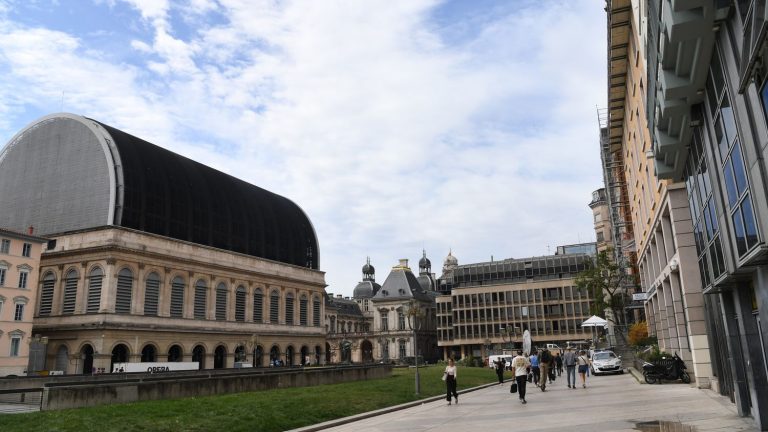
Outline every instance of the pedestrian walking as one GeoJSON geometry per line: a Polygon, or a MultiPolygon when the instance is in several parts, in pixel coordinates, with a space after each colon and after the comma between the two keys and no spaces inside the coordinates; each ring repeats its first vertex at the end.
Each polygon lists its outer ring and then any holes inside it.
{"type": "Polygon", "coordinates": [[[525,400],[528,369],[531,365],[530,361],[523,355],[523,351],[519,350],[517,356],[512,361],[512,368],[514,372],[518,390],[519,399],[522,404],[527,404],[526,398],[525,400]]]}
{"type": "Polygon", "coordinates": [[[558,352],[555,357],[555,363],[557,372],[557,376],[561,376],[562,375],[563,367],[563,359],[560,353],[558,352]]]}
{"type": "Polygon", "coordinates": [[[451,396],[453,396],[456,404],[458,404],[457,383],[456,379],[457,373],[457,369],[455,363],[453,359],[449,359],[448,364],[445,369],[444,374],[446,385],[447,397],[448,405],[451,405],[451,396]]]}
{"type": "Polygon", "coordinates": [[[552,356],[549,350],[545,348],[541,353],[539,357],[539,367],[541,375],[541,379],[540,388],[542,392],[546,391],[546,387],[549,377],[550,365],[552,361],[552,356]]]}
{"type": "Polygon", "coordinates": [[[589,369],[589,361],[584,350],[580,350],[578,358],[577,356],[578,371],[582,381],[582,387],[586,389],[586,375],[589,369]]]}
{"type": "Polygon", "coordinates": [[[538,355],[537,351],[533,351],[530,356],[529,359],[533,375],[533,379],[534,383],[537,387],[539,386],[540,370],[540,364],[538,355]]]}
{"type": "Polygon", "coordinates": [[[566,352],[563,358],[563,363],[565,364],[567,377],[568,388],[572,388],[575,389],[576,377],[576,365],[577,363],[576,354],[574,353],[572,348],[567,348],[566,352]]]}
{"type": "Polygon", "coordinates": [[[499,383],[501,385],[503,385],[504,379],[504,372],[506,364],[506,363],[503,357],[499,357],[498,359],[494,361],[494,364],[499,383]]]}

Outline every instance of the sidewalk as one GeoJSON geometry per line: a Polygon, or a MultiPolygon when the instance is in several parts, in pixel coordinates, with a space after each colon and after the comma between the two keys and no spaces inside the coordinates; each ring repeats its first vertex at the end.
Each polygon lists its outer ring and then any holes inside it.
{"type": "Polygon", "coordinates": [[[751,418],[738,417],[735,406],[727,399],[707,390],[699,390],[684,384],[671,383],[659,385],[640,384],[631,374],[611,376],[588,377],[587,388],[570,389],[566,387],[565,376],[561,377],[544,392],[532,385],[528,384],[527,405],[521,405],[516,394],[509,394],[509,384],[491,386],[460,395],[458,405],[447,405],[445,400],[434,401],[341,425],[335,422],[314,426],[325,426],[324,430],[358,432],[373,431],[516,430],[559,431],[575,428],[585,431],[637,431],[636,424],[661,420],[681,423],[695,427],[697,431],[757,431],[751,418]]]}

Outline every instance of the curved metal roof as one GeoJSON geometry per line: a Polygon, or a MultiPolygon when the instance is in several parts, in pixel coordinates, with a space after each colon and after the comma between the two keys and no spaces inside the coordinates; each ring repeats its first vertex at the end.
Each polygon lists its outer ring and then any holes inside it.
{"type": "Polygon", "coordinates": [[[31,224],[42,233],[55,233],[112,224],[313,269],[319,269],[318,243],[312,224],[302,209],[290,200],[167,150],[100,122],[72,114],[54,114],[34,122],[17,135],[0,154],[0,185],[4,179],[2,173],[11,164],[34,165],[36,169],[14,170],[19,176],[13,183],[27,184],[32,192],[20,193],[0,188],[0,198],[4,193],[15,202],[26,202],[25,207],[35,206],[23,215],[13,215],[14,210],[0,210],[0,219],[22,224],[20,230],[31,224]],[[43,184],[49,200],[35,199],[34,188],[43,184]],[[62,218],[66,223],[53,226],[47,221],[55,217],[62,218]],[[73,187],[56,187],[64,179],[75,183],[73,187]],[[36,156],[45,156],[35,161],[29,159],[36,156]],[[62,158],[71,162],[62,165],[62,158]]]}

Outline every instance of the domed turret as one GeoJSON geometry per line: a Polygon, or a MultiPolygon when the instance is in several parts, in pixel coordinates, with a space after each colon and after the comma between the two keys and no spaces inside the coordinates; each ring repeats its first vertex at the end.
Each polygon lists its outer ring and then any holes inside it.
{"type": "Polygon", "coordinates": [[[423,250],[423,257],[420,259],[419,264],[420,274],[427,274],[431,273],[431,261],[427,258],[425,250],[423,250]]]}
{"type": "Polygon", "coordinates": [[[452,277],[453,271],[455,269],[458,267],[458,259],[452,255],[452,251],[449,250],[449,255],[445,258],[443,266],[441,279],[447,279],[452,277]]]}
{"type": "Polygon", "coordinates": [[[375,268],[370,263],[370,257],[367,257],[367,259],[366,263],[362,268],[363,277],[363,281],[375,281],[375,268]]]}

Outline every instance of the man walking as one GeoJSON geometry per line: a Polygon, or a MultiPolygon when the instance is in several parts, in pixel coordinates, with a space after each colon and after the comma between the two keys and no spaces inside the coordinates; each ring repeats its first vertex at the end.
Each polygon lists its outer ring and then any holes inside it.
{"type": "Polygon", "coordinates": [[[546,386],[549,379],[549,369],[551,365],[552,360],[552,356],[549,350],[546,347],[541,353],[539,357],[539,365],[541,377],[540,387],[542,392],[546,391],[546,386]]]}
{"type": "Polygon", "coordinates": [[[524,356],[522,350],[518,350],[518,355],[512,360],[511,364],[515,375],[515,379],[518,386],[518,391],[519,399],[523,405],[527,403],[525,397],[526,393],[526,389],[528,369],[531,365],[528,359],[524,356]]]}
{"type": "Polygon", "coordinates": [[[575,389],[576,377],[576,356],[571,347],[567,348],[567,349],[563,359],[563,363],[565,364],[567,377],[568,388],[575,389]]]}
{"type": "Polygon", "coordinates": [[[531,354],[529,358],[531,370],[533,374],[533,380],[534,384],[538,387],[539,385],[540,371],[538,354],[535,349],[531,354]]]}

